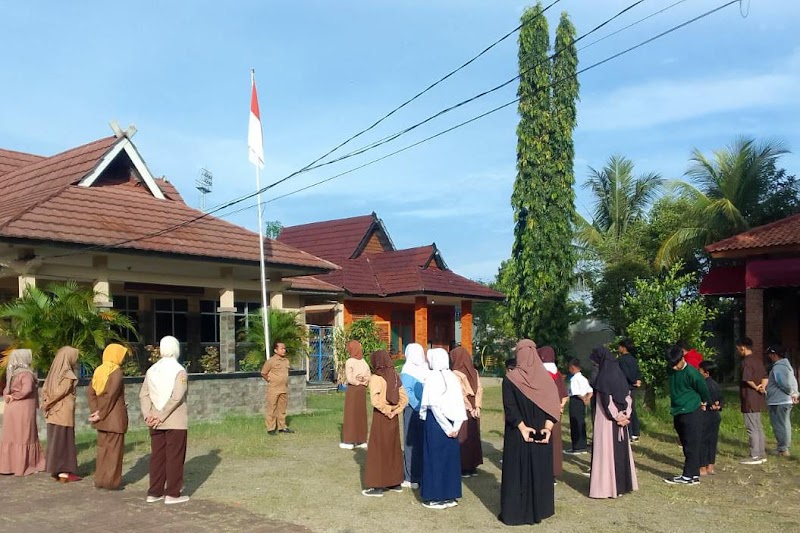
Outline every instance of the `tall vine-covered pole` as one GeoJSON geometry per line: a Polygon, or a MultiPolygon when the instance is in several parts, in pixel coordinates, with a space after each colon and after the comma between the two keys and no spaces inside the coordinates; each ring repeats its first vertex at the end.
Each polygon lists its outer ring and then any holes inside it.
{"type": "Polygon", "coordinates": [[[534,339],[540,345],[549,344],[564,350],[568,342],[569,311],[568,300],[575,262],[572,246],[574,212],[573,169],[574,149],[571,135],[575,125],[575,102],[578,90],[577,81],[574,77],[577,64],[577,53],[572,43],[575,31],[567,16],[563,15],[558,29],[555,58],[548,60],[549,34],[547,22],[541,14],[543,6],[539,3],[523,13],[518,52],[520,75],[517,137],[517,175],[512,196],[515,226],[511,265],[513,282],[509,296],[511,313],[517,335],[534,339]]]}

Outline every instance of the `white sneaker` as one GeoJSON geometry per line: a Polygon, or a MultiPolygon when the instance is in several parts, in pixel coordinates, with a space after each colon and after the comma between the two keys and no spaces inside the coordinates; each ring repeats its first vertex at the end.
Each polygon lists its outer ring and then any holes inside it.
{"type": "Polygon", "coordinates": [[[760,465],[766,463],[766,459],[764,458],[756,457],[752,457],[752,458],[740,462],[740,464],[747,465],[760,465]]]}
{"type": "Polygon", "coordinates": [[[146,502],[149,503],[154,503],[160,501],[164,499],[164,496],[152,496],[148,495],[146,498],[146,502]]]}
{"type": "Polygon", "coordinates": [[[424,502],[423,501],[422,506],[429,509],[435,509],[439,510],[448,508],[447,507],[446,503],[434,501],[429,501],[431,502],[424,502]]]}
{"type": "Polygon", "coordinates": [[[368,444],[366,443],[362,443],[355,446],[357,448],[363,449],[367,449],[368,448],[368,444]]]}
{"type": "Polygon", "coordinates": [[[457,501],[455,500],[447,500],[449,501],[442,502],[446,507],[450,508],[455,507],[459,505],[457,501]]]}
{"type": "Polygon", "coordinates": [[[418,483],[412,482],[405,480],[401,483],[401,487],[405,488],[409,488],[413,490],[415,490],[419,488],[419,487],[418,483]]]}
{"type": "Polygon", "coordinates": [[[355,447],[354,446],[353,444],[345,443],[340,443],[339,446],[340,449],[344,449],[351,450],[355,447]]]}
{"type": "Polygon", "coordinates": [[[165,504],[169,505],[176,504],[184,503],[189,501],[191,497],[183,495],[185,496],[174,497],[166,496],[165,499],[165,504]]]}

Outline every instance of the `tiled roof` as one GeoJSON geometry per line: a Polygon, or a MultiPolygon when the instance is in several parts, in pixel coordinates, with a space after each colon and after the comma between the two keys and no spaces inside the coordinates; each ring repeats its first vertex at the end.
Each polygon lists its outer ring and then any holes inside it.
{"type": "Polygon", "coordinates": [[[708,245],[705,250],[711,254],[737,250],[760,249],[774,247],[780,247],[796,245],[800,245],[800,213],[777,221],[772,223],[757,227],[724,240],[708,245]]]}
{"type": "Polygon", "coordinates": [[[0,176],[1,176],[28,165],[39,161],[45,158],[41,156],[9,150],[0,149],[0,176]]]}
{"type": "Polygon", "coordinates": [[[301,276],[299,277],[294,277],[287,280],[290,284],[289,291],[312,292],[335,293],[341,293],[345,291],[340,287],[324,281],[314,276],[301,276]]]}
{"type": "MultiPolygon", "coordinates": [[[[99,245],[132,250],[250,262],[259,262],[258,234],[212,216],[208,216],[159,236],[141,238],[197,217],[203,213],[186,205],[172,185],[157,179],[167,196],[165,200],[154,197],[146,187],[137,182],[99,183],[91,187],[77,186],[78,182],[95,168],[118,140],[112,136],[41,160],[0,177],[0,237],[5,237],[72,244],[99,245]]],[[[268,264],[300,267],[320,273],[339,268],[334,264],[280,242],[267,239],[264,244],[268,264]]]]}
{"type": "Polygon", "coordinates": [[[373,224],[377,222],[377,218],[374,214],[368,215],[287,227],[282,230],[279,237],[280,241],[328,260],[335,262],[343,257],[350,257],[356,250],[373,224]]]}
{"type": "Polygon", "coordinates": [[[0,228],[33,206],[51,197],[70,185],[77,182],[94,168],[105,153],[113,146],[117,139],[113,137],[107,137],[44,159],[20,168],[0,177],[0,228]]]}

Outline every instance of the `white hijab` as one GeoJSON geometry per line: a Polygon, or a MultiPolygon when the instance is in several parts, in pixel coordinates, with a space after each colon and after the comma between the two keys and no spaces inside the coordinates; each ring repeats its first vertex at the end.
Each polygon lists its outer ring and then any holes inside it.
{"type": "Polygon", "coordinates": [[[452,422],[465,421],[467,417],[461,384],[458,379],[449,368],[449,356],[446,350],[439,348],[428,349],[428,360],[431,372],[426,381],[422,396],[420,412],[420,419],[425,420],[429,408],[438,407],[446,418],[452,422]]]}
{"type": "Polygon", "coordinates": [[[411,343],[405,347],[405,362],[400,373],[409,375],[421,383],[425,383],[427,378],[430,373],[430,369],[426,361],[423,347],[419,344],[415,343],[411,343]]]}
{"type": "Polygon", "coordinates": [[[186,370],[178,361],[180,354],[180,346],[179,341],[174,337],[170,336],[166,336],[160,340],[160,355],[161,359],[157,362],[147,371],[145,379],[147,383],[150,400],[154,407],[159,411],[164,408],[171,396],[174,388],[175,381],[179,373],[186,370]]]}

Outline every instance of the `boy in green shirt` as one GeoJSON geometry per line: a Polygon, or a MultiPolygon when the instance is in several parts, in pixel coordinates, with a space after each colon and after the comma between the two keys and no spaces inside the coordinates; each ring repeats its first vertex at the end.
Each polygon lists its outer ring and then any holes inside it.
{"type": "Polygon", "coordinates": [[[685,458],[683,474],[672,478],[665,479],[666,483],[676,485],[695,485],[700,483],[700,457],[702,441],[703,415],[709,396],[707,385],[698,370],[688,364],[680,347],[675,346],[669,351],[667,357],[670,366],[669,375],[669,382],[671,401],[671,413],[674,418],[674,426],[679,437],[685,458]]]}

